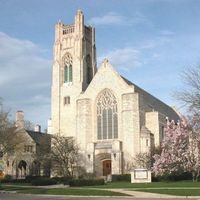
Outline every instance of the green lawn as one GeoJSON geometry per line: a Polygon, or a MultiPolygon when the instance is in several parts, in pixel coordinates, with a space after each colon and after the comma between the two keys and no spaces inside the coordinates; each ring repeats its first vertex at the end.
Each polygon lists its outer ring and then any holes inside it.
{"type": "Polygon", "coordinates": [[[200,196],[200,182],[184,181],[178,181],[176,182],[163,182],[143,183],[135,183],[133,184],[129,182],[112,182],[102,186],[98,186],[98,188],[127,188],[130,190],[146,192],[154,193],[165,194],[180,196],[200,196]]]}
{"type": "Polygon", "coordinates": [[[200,196],[200,188],[196,189],[191,189],[193,188],[187,189],[180,189],[182,188],[176,189],[178,188],[174,189],[166,189],[162,188],[164,189],[137,189],[133,191],[140,191],[152,193],[165,194],[171,195],[182,196],[200,196]]]}
{"type": "Polygon", "coordinates": [[[186,187],[199,187],[200,190],[200,182],[185,181],[169,182],[162,182],[144,183],[138,183],[122,182],[118,181],[120,182],[114,182],[108,183],[104,185],[100,186],[95,186],[95,188],[164,188],[179,187],[177,188],[186,187]]]}
{"type": "Polygon", "coordinates": [[[181,196],[200,196],[200,182],[182,181],[178,181],[180,182],[162,182],[144,183],[132,184],[129,182],[116,182],[108,183],[104,185],[100,186],[81,187],[77,188],[76,187],[66,188],[57,188],[53,189],[39,188],[32,186],[33,187],[28,187],[21,185],[17,185],[9,186],[4,184],[0,186],[0,190],[2,190],[15,191],[19,193],[38,194],[64,195],[72,195],[95,196],[128,196],[125,194],[119,193],[106,190],[102,190],[100,189],[123,188],[130,190],[146,192],[163,194],[167,194],[181,196]]]}
{"type": "Polygon", "coordinates": [[[22,187],[14,186],[0,186],[0,190],[12,191],[16,191],[17,193],[34,194],[41,194],[60,195],[73,195],[92,196],[129,196],[127,195],[122,193],[109,191],[97,189],[89,189],[83,188],[85,189],[67,188],[61,188],[49,189],[29,187],[25,187],[21,186],[22,187]]]}

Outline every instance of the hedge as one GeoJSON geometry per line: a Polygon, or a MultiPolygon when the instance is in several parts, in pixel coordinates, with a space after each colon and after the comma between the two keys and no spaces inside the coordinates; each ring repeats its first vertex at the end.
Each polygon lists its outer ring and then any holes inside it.
{"type": "MultiPolygon", "coordinates": [[[[41,176],[28,176],[24,179],[12,179],[12,176],[8,175],[7,175],[2,179],[1,178],[0,183],[11,183],[9,184],[16,183],[31,183],[33,185],[50,185],[58,183],[64,183],[64,181],[67,182],[66,178],[65,177],[57,178],[52,178],[50,179],[49,177],[41,176]],[[58,180],[58,179],[63,180],[63,182],[59,181],[58,180]]],[[[68,181],[69,183],[69,180],[68,181]]]]}
{"type": "Polygon", "coordinates": [[[122,175],[117,174],[113,174],[112,177],[112,182],[117,181],[127,181],[131,182],[131,175],[129,174],[120,174],[122,175]]]}
{"type": "Polygon", "coordinates": [[[37,178],[39,179],[32,180],[31,183],[32,185],[37,186],[53,185],[57,184],[57,181],[53,179],[47,178],[37,178]]]}
{"type": "Polygon", "coordinates": [[[13,179],[9,180],[5,179],[1,179],[0,182],[1,183],[10,183],[8,184],[17,183],[26,183],[28,182],[24,179],[13,179]]]}
{"type": "Polygon", "coordinates": [[[105,184],[104,179],[73,179],[75,180],[71,180],[69,183],[70,186],[76,186],[74,187],[79,186],[92,186],[99,185],[103,185],[105,184]]]}
{"type": "Polygon", "coordinates": [[[50,177],[44,176],[26,176],[25,180],[26,180],[27,183],[30,183],[34,180],[39,179],[48,178],[50,177]]]}
{"type": "Polygon", "coordinates": [[[54,177],[50,179],[57,181],[56,182],[60,184],[68,185],[69,183],[72,179],[73,178],[69,176],[67,177],[54,177]]]}
{"type": "Polygon", "coordinates": [[[192,174],[188,172],[183,172],[185,173],[177,174],[172,174],[174,173],[170,174],[161,176],[156,176],[156,178],[153,174],[152,178],[152,181],[155,182],[162,182],[175,181],[188,180],[192,180],[192,174]]]}

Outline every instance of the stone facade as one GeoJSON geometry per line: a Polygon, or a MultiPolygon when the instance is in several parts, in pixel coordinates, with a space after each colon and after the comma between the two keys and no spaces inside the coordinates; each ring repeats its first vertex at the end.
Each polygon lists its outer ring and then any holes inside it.
{"type": "Polygon", "coordinates": [[[52,103],[51,118],[48,129],[51,134],[59,134],[67,137],[71,136],[75,138],[85,156],[85,166],[88,172],[93,172],[100,176],[111,174],[119,174],[127,172],[128,165],[133,159],[135,155],[141,152],[149,152],[153,146],[159,146],[163,136],[163,129],[166,123],[166,118],[177,120],[180,118],[173,109],[156,98],[146,92],[117,73],[106,58],[97,71],[96,64],[95,35],[95,31],[93,27],[88,27],[84,25],[84,17],[82,12],[78,11],[75,17],[75,21],[74,25],[65,25],[60,22],[56,25],[56,33],[54,48],[54,58],[52,84],[52,103]],[[72,71],[72,75],[69,79],[65,78],[68,74],[67,67],[71,67],[72,71]],[[70,65],[64,62],[68,54],[71,59],[70,65]],[[90,61],[87,60],[89,54],[90,61]]]}
{"type": "Polygon", "coordinates": [[[6,174],[18,179],[24,178],[27,176],[50,176],[50,165],[46,161],[42,155],[50,151],[51,143],[51,135],[45,133],[41,133],[39,124],[36,126],[34,131],[26,130],[24,126],[24,115],[23,111],[18,111],[16,114],[16,127],[17,127],[15,135],[17,143],[13,150],[7,153],[0,158],[3,162],[2,170],[4,175],[6,174]]]}

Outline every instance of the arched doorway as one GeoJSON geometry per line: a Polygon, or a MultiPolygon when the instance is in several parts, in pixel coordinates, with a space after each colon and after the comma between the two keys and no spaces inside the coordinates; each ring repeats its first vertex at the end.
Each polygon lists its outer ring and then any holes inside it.
{"type": "Polygon", "coordinates": [[[36,160],[34,161],[33,161],[31,166],[30,169],[30,174],[33,176],[40,176],[40,162],[36,160]]]}
{"type": "Polygon", "coordinates": [[[100,153],[96,155],[95,156],[95,172],[97,176],[106,176],[110,174],[111,174],[112,169],[111,171],[112,166],[111,161],[111,154],[109,153],[100,153]]]}
{"type": "Polygon", "coordinates": [[[104,160],[102,161],[103,169],[103,176],[107,176],[111,174],[111,168],[112,170],[111,164],[111,160],[104,160]]]}
{"type": "Polygon", "coordinates": [[[18,165],[18,177],[22,178],[26,177],[26,176],[27,172],[26,174],[27,167],[27,163],[23,160],[21,160],[18,165]]]}

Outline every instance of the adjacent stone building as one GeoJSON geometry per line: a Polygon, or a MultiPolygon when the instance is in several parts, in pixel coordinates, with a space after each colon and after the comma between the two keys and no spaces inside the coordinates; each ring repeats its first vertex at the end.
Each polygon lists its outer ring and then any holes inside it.
{"type": "Polygon", "coordinates": [[[120,75],[112,66],[106,58],[97,70],[96,63],[95,30],[93,27],[84,25],[84,16],[82,11],[78,10],[75,16],[75,20],[74,24],[68,25],[58,22],[55,27],[55,36],[52,80],[52,89],[51,118],[48,129],[49,133],[54,134],[59,134],[63,136],[76,138],[77,142],[85,156],[85,167],[88,172],[93,172],[100,176],[111,174],[120,174],[126,172],[129,164],[133,159],[135,155],[141,152],[148,152],[154,146],[159,146],[163,136],[163,129],[166,123],[166,118],[177,120],[179,117],[173,109],[161,101],[120,75]]]}
{"type": "Polygon", "coordinates": [[[16,135],[15,133],[16,141],[16,145],[13,150],[7,153],[0,159],[2,162],[2,169],[0,169],[3,172],[2,175],[6,174],[10,175],[14,178],[24,178],[27,176],[50,176],[50,165],[49,160],[45,159],[47,155],[50,151],[51,145],[51,135],[44,133],[42,133],[40,129],[41,129],[39,125],[36,126],[34,131],[25,129],[24,114],[21,110],[16,113],[16,135]]]}

